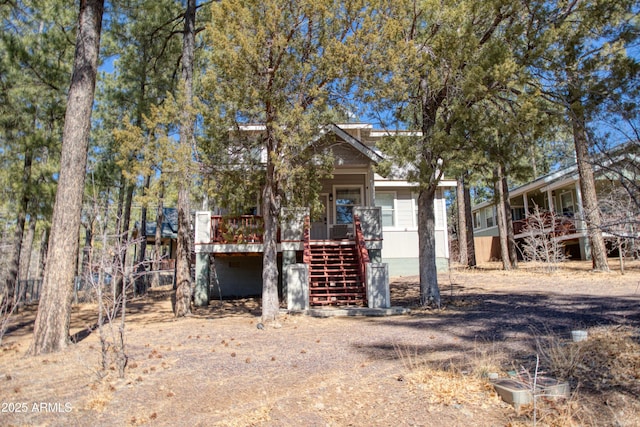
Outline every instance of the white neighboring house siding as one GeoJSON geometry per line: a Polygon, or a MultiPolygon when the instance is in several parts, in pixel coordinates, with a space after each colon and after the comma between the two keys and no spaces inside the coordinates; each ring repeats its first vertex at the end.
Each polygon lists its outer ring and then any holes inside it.
{"type": "MultiPolygon", "coordinates": [[[[388,214],[388,203],[392,195],[393,205],[393,218],[392,225],[389,224],[389,217],[383,211],[383,239],[382,260],[389,265],[390,276],[406,276],[419,275],[417,212],[417,193],[414,186],[404,181],[387,181],[376,176],[375,186],[376,200],[376,205],[381,206],[388,214]],[[378,195],[382,196],[379,203],[378,195]]],[[[446,203],[444,197],[444,187],[449,187],[455,185],[455,181],[443,181],[437,191],[434,203],[435,217],[436,259],[438,270],[444,271],[448,268],[449,254],[449,245],[447,231],[446,203]]]]}

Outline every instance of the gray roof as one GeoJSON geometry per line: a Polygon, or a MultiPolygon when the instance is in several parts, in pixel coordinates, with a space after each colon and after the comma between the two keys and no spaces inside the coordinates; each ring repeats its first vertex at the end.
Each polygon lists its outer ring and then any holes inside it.
{"type": "MultiPolygon", "coordinates": [[[[163,220],[162,224],[161,233],[162,238],[177,239],[178,223],[178,214],[176,208],[163,208],[163,220]]],[[[146,235],[149,237],[154,237],[156,232],[156,222],[146,222],[146,235]]]]}

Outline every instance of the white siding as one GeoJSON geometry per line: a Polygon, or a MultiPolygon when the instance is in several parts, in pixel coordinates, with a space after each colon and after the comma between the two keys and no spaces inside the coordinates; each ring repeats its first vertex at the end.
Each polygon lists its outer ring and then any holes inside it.
{"type": "Polygon", "coordinates": [[[445,228],[445,219],[446,213],[445,200],[441,198],[441,194],[438,195],[434,202],[435,218],[435,228],[441,230],[445,228]]]}
{"type": "MultiPolygon", "coordinates": [[[[389,193],[395,191],[396,223],[395,227],[383,227],[383,246],[382,257],[387,259],[418,258],[417,210],[417,202],[416,195],[409,186],[402,188],[384,188],[384,192],[389,193]]],[[[435,218],[436,257],[441,258],[449,258],[448,249],[446,217],[446,203],[442,191],[438,191],[434,202],[435,218]]]]}
{"type": "Polygon", "coordinates": [[[397,219],[397,228],[413,228],[417,226],[414,223],[414,216],[413,199],[397,199],[397,211],[396,215],[397,219]]]}
{"type": "Polygon", "coordinates": [[[384,230],[383,233],[383,244],[382,257],[391,259],[396,258],[418,258],[418,236],[417,232],[393,231],[384,230]]]}

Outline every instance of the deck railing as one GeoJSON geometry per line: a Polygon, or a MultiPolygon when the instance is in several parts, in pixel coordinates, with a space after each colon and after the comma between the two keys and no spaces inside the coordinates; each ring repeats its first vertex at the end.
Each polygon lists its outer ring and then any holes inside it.
{"type": "Polygon", "coordinates": [[[527,229],[533,227],[538,229],[543,228],[546,230],[552,230],[551,233],[554,237],[558,237],[573,234],[577,232],[576,223],[575,219],[564,216],[560,216],[547,212],[542,214],[539,219],[535,216],[531,216],[523,220],[513,221],[514,235],[525,233],[527,229]]]}
{"type": "Polygon", "coordinates": [[[224,244],[240,244],[263,243],[264,229],[264,222],[261,216],[247,215],[232,217],[213,215],[211,223],[211,234],[213,243],[224,244]]]}
{"type": "Polygon", "coordinates": [[[365,244],[364,233],[363,235],[360,218],[358,215],[354,215],[354,226],[356,246],[359,265],[359,269],[362,281],[366,283],[366,264],[370,262],[368,251],[365,244]]]}

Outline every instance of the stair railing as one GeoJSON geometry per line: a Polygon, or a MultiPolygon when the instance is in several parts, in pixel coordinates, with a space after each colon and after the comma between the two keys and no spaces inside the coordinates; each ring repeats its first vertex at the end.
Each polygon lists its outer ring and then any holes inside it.
{"type": "Polygon", "coordinates": [[[358,215],[354,215],[354,227],[356,244],[357,254],[359,266],[359,270],[362,282],[366,282],[366,264],[370,262],[368,251],[365,244],[364,233],[363,235],[360,218],[358,215]]]}
{"type": "Polygon", "coordinates": [[[310,265],[311,263],[311,259],[310,236],[310,219],[307,214],[304,221],[303,242],[303,263],[310,265]]]}

